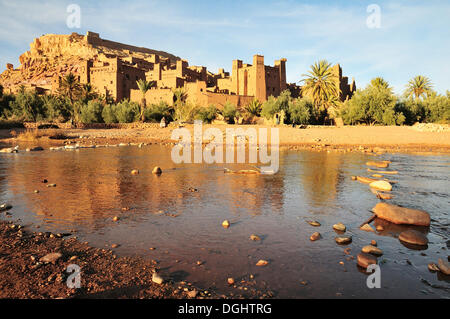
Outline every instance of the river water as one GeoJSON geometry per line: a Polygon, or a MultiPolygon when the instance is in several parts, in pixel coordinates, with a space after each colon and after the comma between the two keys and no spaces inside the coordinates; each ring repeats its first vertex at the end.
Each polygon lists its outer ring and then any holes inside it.
{"type": "Polygon", "coordinates": [[[270,291],[278,298],[450,298],[450,279],[439,273],[430,273],[426,264],[449,257],[450,197],[450,155],[421,156],[408,154],[386,154],[377,157],[361,153],[286,151],[280,152],[280,171],[274,175],[248,175],[224,174],[223,168],[252,168],[247,165],[195,164],[173,164],[168,146],[152,145],[141,148],[131,146],[63,151],[22,152],[17,154],[0,154],[0,203],[7,202],[13,204],[12,217],[34,231],[71,232],[94,247],[107,248],[119,243],[116,254],[131,256],[137,255],[156,260],[163,274],[171,276],[175,281],[187,280],[197,286],[223,293],[252,297],[251,289],[270,291]],[[412,228],[376,220],[372,225],[384,225],[384,232],[370,233],[357,229],[371,214],[370,210],[379,201],[366,185],[351,180],[352,175],[368,176],[366,160],[392,160],[389,169],[398,170],[399,174],[386,177],[398,181],[392,192],[394,196],[390,203],[428,211],[432,217],[431,227],[417,229],[427,234],[429,246],[420,250],[405,246],[397,239],[399,232],[412,228]],[[366,282],[368,275],[356,265],[356,256],[373,238],[385,254],[378,259],[381,273],[381,288],[368,289],[366,282]],[[354,242],[347,246],[337,245],[334,239],[337,235],[331,226],[338,222],[344,223],[354,242]],[[249,280],[250,273],[254,276],[250,290],[244,290],[239,280],[249,280]],[[161,176],[152,175],[152,167],[159,165],[164,170],[161,176]],[[318,230],[323,238],[311,243],[309,236],[318,230]],[[260,258],[270,262],[265,268],[254,265],[260,258]],[[228,286],[227,277],[235,277],[237,288],[228,286]],[[232,223],[226,230],[220,225],[225,218],[232,223]],[[308,220],[320,221],[320,228],[309,225],[308,220]],[[254,233],[262,239],[254,242],[248,238],[254,233]],[[130,175],[131,169],[139,169],[140,175],[130,175]],[[46,187],[43,178],[57,187],[46,187]],[[350,255],[344,253],[344,248],[351,248],[350,255]],[[121,217],[117,223],[112,220],[115,215],[121,217]]]}

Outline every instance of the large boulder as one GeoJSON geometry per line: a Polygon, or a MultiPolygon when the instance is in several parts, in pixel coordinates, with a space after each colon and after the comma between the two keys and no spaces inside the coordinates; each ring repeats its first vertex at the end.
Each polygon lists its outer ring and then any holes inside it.
{"type": "Polygon", "coordinates": [[[430,226],[430,216],[427,212],[419,210],[402,207],[386,203],[382,203],[378,203],[372,210],[379,218],[386,220],[395,224],[405,224],[423,226],[430,226]]]}

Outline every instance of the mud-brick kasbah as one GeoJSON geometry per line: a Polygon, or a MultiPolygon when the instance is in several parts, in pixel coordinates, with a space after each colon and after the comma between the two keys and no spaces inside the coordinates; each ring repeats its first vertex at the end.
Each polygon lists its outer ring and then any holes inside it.
{"type": "MultiPolygon", "coordinates": [[[[6,69],[0,76],[0,82],[6,92],[14,93],[22,85],[39,93],[46,94],[55,93],[58,89],[61,77],[70,72],[76,75],[81,83],[90,83],[98,93],[109,97],[116,101],[127,99],[137,102],[141,101],[142,95],[137,86],[137,80],[144,79],[155,84],[147,93],[145,97],[148,104],[157,104],[162,100],[171,106],[174,102],[174,89],[183,87],[186,94],[186,101],[202,106],[214,105],[220,109],[228,101],[239,107],[243,107],[255,98],[264,103],[270,96],[278,97],[282,91],[289,89],[293,97],[301,97],[301,87],[294,83],[290,84],[286,82],[286,59],[282,58],[273,62],[273,66],[265,65],[264,56],[254,55],[251,65],[240,60],[232,60],[231,74],[222,68],[216,73],[212,73],[203,66],[190,66],[186,60],[165,52],[118,43],[100,38],[98,33],[88,31],[85,36],[75,33],[64,35],[47,34],[35,39],[30,45],[30,50],[21,55],[19,59],[21,65],[16,69],[9,62],[6,69]]],[[[349,82],[347,77],[343,77],[341,67],[337,64],[332,67],[336,77],[336,85],[340,90],[340,99],[344,101],[352,96],[356,89],[355,81],[349,82]]]]}

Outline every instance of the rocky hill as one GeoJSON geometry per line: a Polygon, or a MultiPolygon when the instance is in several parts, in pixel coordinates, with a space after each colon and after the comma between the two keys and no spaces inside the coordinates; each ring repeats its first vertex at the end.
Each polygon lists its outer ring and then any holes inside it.
{"type": "Polygon", "coordinates": [[[77,74],[81,66],[81,62],[94,58],[102,54],[119,56],[120,57],[128,57],[145,58],[152,54],[156,54],[173,62],[180,59],[180,58],[166,52],[133,46],[107,40],[101,39],[97,33],[92,32],[88,32],[85,36],[75,33],[68,35],[47,34],[35,39],[30,45],[30,50],[21,55],[19,59],[21,65],[17,69],[10,63],[6,64],[6,69],[0,76],[0,83],[4,88],[6,92],[15,92],[19,86],[49,88],[51,87],[52,80],[55,75],[63,75],[71,72],[77,74]]]}

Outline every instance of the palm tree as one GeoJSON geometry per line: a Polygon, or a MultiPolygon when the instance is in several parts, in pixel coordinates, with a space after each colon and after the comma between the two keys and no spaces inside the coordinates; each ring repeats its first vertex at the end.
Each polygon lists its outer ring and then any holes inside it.
{"type": "Polygon", "coordinates": [[[81,87],[82,98],[84,103],[86,103],[90,100],[96,98],[97,96],[96,92],[94,90],[93,86],[89,83],[83,83],[81,87]]]}
{"type": "Polygon", "coordinates": [[[181,103],[185,102],[186,98],[187,98],[187,94],[184,88],[177,88],[173,90],[174,97],[175,99],[174,103],[177,105],[181,104],[181,103]]]}
{"type": "Polygon", "coordinates": [[[78,118],[79,114],[78,106],[75,105],[74,101],[80,97],[81,91],[81,86],[78,80],[74,74],[70,73],[63,77],[60,81],[59,86],[59,94],[68,98],[71,108],[73,111],[72,117],[72,121],[78,122],[78,118]]]}
{"type": "Polygon", "coordinates": [[[144,122],[144,111],[146,107],[146,102],[145,95],[149,89],[153,86],[155,82],[153,81],[146,81],[145,79],[141,79],[137,81],[137,85],[142,94],[141,107],[140,113],[141,121],[144,122]]]}
{"type": "Polygon", "coordinates": [[[421,97],[427,96],[431,94],[433,92],[432,88],[433,86],[429,78],[419,75],[409,81],[406,88],[405,95],[408,97],[412,97],[416,99],[418,99],[421,97]]]}
{"type": "Polygon", "coordinates": [[[375,88],[382,88],[392,90],[390,87],[388,82],[381,77],[376,77],[371,80],[370,85],[375,88]]]}
{"type": "Polygon", "coordinates": [[[311,69],[308,73],[301,76],[305,77],[300,81],[305,83],[301,90],[307,95],[310,96],[313,101],[316,108],[319,109],[323,107],[328,110],[330,103],[326,103],[332,100],[334,100],[333,96],[337,98],[340,96],[340,88],[337,87],[336,82],[337,78],[333,71],[330,63],[325,60],[321,60],[312,65],[311,64],[311,69]]]}
{"type": "Polygon", "coordinates": [[[260,116],[262,108],[262,104],[258,99],[254,99],[245,107],[245,111],[250,114],[256,116],[260,116]]]}

